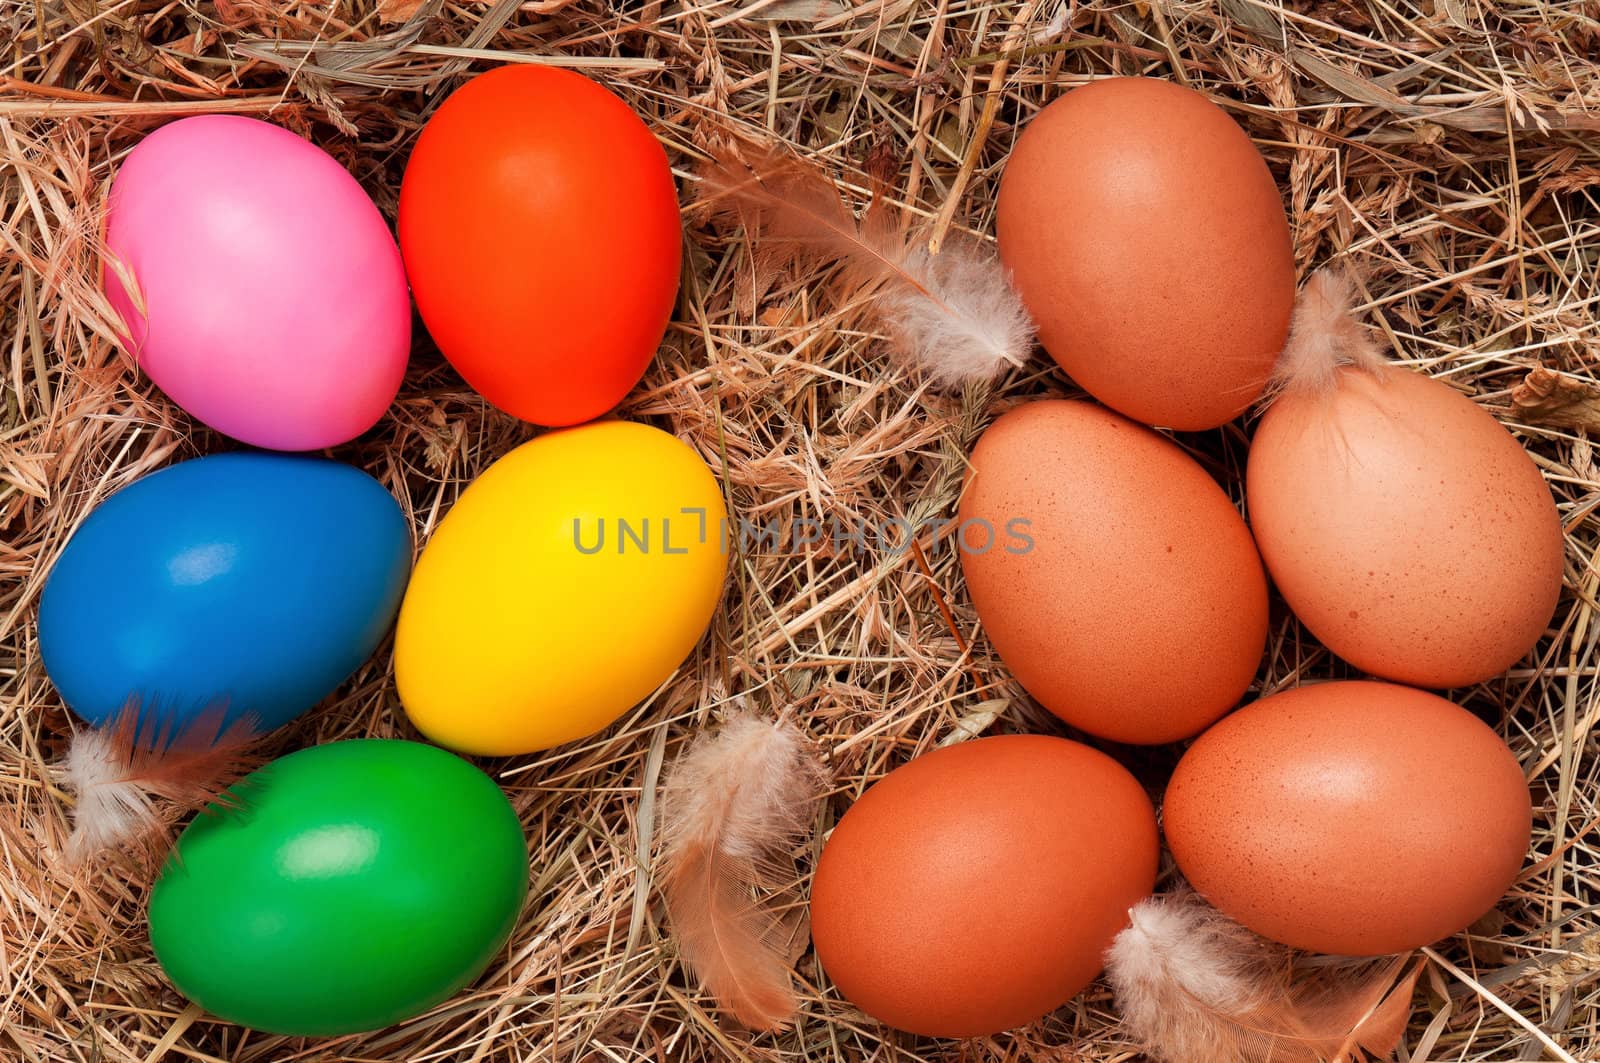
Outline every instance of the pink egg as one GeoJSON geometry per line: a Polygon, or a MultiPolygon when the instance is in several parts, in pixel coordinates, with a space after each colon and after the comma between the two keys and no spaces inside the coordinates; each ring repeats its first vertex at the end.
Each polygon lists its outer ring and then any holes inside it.
{"type": "Polygon", "coordinates": [[[263,121],[237,116],[210,115],[181,119],[151,133],[129,154],[111,186],[103,279],[108,296],[124,322],[123,345],[162,390],[193,416],[226,435],[258,447],[308,451],[342,443],[364,432],[382,416],[398,390],[409,352],[411,313],[402,259],[388,225],[355,179],[334,158],[293,133],[263,121]]]}

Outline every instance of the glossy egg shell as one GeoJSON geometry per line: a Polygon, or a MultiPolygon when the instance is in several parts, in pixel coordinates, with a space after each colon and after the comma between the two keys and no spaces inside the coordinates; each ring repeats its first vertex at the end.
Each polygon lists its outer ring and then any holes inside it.
{"type": "Polygon", "coordinates": [[[401,256],[386,222],[352,175],[327,153],[283,128],[243,116],[209,115],[181,119],[152,132],[126,157],[111,186],[106,231],[105,290],[127,329],[122,344],[157,385],[187,412],[222,433],[255,446],[295,452],[342,444],[367,430],[384,414],[399,388],[410,349],[411,308],[401,256]]]}
{"type": "Polygon", "coordinates": [[[272,762],[232,787],[228,805],[214,805],[186,827],[150,895],[149,918],[152,945],[164,971],[183,994],[220,1018],[269,1033],[322,1036],[378,1029],[419,1014],[450,997],[482,973],[510,936],[528,885],[526,846],[516,814],[496,784],[474,766],[434,747],[404,741],[367,739],[314,746],[272,762]]]}
{"type": "Polygon", "coordinates": [[[420,313],[441,351],[472,387],[499,408],[540,425],[565,426],[590,420],[613,408],[639,379],[661,341],[676,298],[681,260],[681,227],[676,189],[665,152],[638,116],[615,94],[577,73],[545,66],[515,65],[489,71],[470,80],[447,99],[421,132],[405,171],[400,200],[400,242],[420,313]]]}
{"type": "Polygon", "coordinates": [[[501,457],[464,492],[427,542],[402,606],[396,641],[396,674],[401,699],[411,719],[428,738],[457,751],[494,756],[540,750],[592,734],[611,723],[667,679],[700,641],[722,592],[726,563],[724,541],[726,513],[716,476],[690,447],[663,431],[637,423],[609,421],[542,435],[501,457]]]}
{"type": "Polygon", "coordinates": [[[1109,78],[1067,92],[1028,121],[1006,164],[999,192],[996,220],[999,251],[1032,318],[1043,346],[1077,383],[1105,404],[1143,423],[1185,430],[1209,429],[1239,416],[1259,396],[1286,338],[1294,296],[1294,267],[1289,227],[1273,176],[1247,136],[1228,114],[1199,93],[1173,83],[1147,78],[1109,78]]]}
{"type": "Polygon", "coordinates": [[[1247,476],[1249,514],[1263,558],[1285,600],[1309,630],[1333,652],[1373,675],[1421,686],[1443,688],[1471,684],[1497,675],[1528,654],[1548,626],[1561,590],[1565,547],[1561,523],[1550,491],[1528,453],[1487,412],[1444,383],[1395,367],[1376,378],[1364,372],[1342,371],[1337,389],[1324,396],[1285,394],[1263,416],[1251,446],[1247,476]]]}
{"type": "Polygon", "coordinates": [[[1171,441],[1098,405],[1046,399],[1016,407],[996,420],[975,446],[960,507],[961,563],[971,599],[993,648],[1023,687],[1049,711],[1086,732],[1127,743],[1163,743],[1193,735],[1234,706],[1255,675],[1266,642],[1267,608],[1265,576],[1247,527],[1217,483],[1171,441]]]}
{"type": "Polygon", "coordinates": [[[1494,906],[1516,877],[1530,842],[1531,808],[1527,786],[1516,756],[1492,730],[1469,712],[1426,691],[1375,682],[1332,682],[1272,695],[1227,717],[1200,737],[1179,763],[1166,792],[1163,817],[1168,844],[1185,876],[1216,908],[1265,937],[1313,952],[1352,955],[1388,954],[1417,948],[1462,930],[1494,906]]]}
{"type": "Polygon", "coordinates": [[[885,1024],[927,1036],[974,1037],[1029,1023],[1068,1001],[1098,975],[1105,949],[1126,924],[1128,908],[1152,890],[1158,863],[1157,828],[1149,799],[1134,778],[1111,758],[1084,745],[1047,736],[1019,735],[977,739],[929,752],[894,770],[867,790],[840,820],[826,842],[814,876],[810,908],[814,945],[825,972],[847,999],[885,1024]]]}
{"type": "Polygon", "coordinates": [[[210,706],[225,705],[231,718],[249,715],[265,731],[286,723],[328,695],[375,651],[397,613],[410,565],[410,531],[395,499],[371,477],[350,466],[304,456],[243,452],[192,459],[148,475],[108,497],[82,522],[51,570],[40,601],[39,636],[45,667],[66,703],[88,723],[103,724],[136,698],[147,720],[181,724],[210,706]]]}

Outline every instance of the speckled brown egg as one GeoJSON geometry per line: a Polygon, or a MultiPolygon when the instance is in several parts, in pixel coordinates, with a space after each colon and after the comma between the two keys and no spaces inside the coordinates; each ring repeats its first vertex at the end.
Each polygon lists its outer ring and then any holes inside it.
{"type": "Polygon", "coordinates": [[[1265,575],[1248,530],[1230,500],[1206,471],[1167,438],[1095,404],[1048,399],[1017,407],[996,420],[977,443],[959,512],[960,558],[972,601],[993,648],[1025,689],[1046,709],[1083,731],[1125,743],[1163,743],[1195,734],[1235,705],[1255,674],[1266,638],[1267,602],[1265,575]]]}
{"type": "Polygon", "coordinates": [[[1158,862],[1158,836],[1151,803],[1137,781],[1110,757],[1078,743],[1035,734],[980,738],[924,754],[872,785],[843,816],[826,842],[814,878],[810,912],[817,957],[837,989],[859,1009],[891,1026],[927,1036],[970,1037],[990,1034],[1036,1020],[1071,999],[1100,973],[1104,951],[1127,922],[1127,910],[1153,888],[1158,862]]]}
{"type": "Polygon", "coordinates": [[[1163,817],[1168,845],[1189,882],[1216,908],[1267,938],[1313,952],[1374,956],[1417,948],[1461,930],[1492,908],[1516,877],[1530,841],[1530,798],[1519,763],[1505,743],[1472,713],[1428,692],[1376,682],[1333,682],[1272,695],[1229,716],[1201,736],[1180,761],[1166,793],[1163,817]]]}
{"type": "Polygon", "coordinates": [[[1238,416],[1260,395],[1287,334],[1294,293],[1294,268],[1289,228],[1274,179],[1260,154],[1234,119],[1203,95],[1167,81],[1114,77],[1074,89],[1029,120],[1006,165],[999,191],[996,226],[1000,253],[1050,355],[1078,384],[1112,408],[1145,423],[1185,430],[1212,428],[1238,416]]]}
{"type": "Polygon", "coordinates": [[[1561,588],[1564,546],[1561,525],[1550,491],[1526,451],[1486,412],[1445,383],[1392,366],[1379,375],[1345,368],[1332,391],[1284,394],[1265,414],[1252,441],[1247,474],[1249,515],[1264,562],[1287,603],[1308,629],[1334,653],[1377,677],[1442,689],[1494,677],[1530,652],[1551,619],[1561,588]]]}

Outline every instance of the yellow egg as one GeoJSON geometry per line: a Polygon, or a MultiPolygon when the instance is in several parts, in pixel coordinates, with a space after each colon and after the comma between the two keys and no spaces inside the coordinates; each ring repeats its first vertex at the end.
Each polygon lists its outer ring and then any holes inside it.
{"type": "Polygon", "coordinates": [[[675,437],[646,425],[613,420],[546,434],[506,454],[468,487],[425,547],[404,598],[396,636],[396,671],[400,697],[410,718],[426,737],[459,753],[505,755],[545,749],[592,734],[613,722],[670,676],[697,644],[721,595],[726,567],[727,518],[719,484],[701,457],[675,437]]]}

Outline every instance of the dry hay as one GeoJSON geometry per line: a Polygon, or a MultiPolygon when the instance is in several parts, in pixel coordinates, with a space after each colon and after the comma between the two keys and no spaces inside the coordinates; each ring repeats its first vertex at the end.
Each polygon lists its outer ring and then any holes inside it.
{"type": "MultiPolygon", "coordinates": [[[[206,1019],[165,985],[147,949],[142,902],[149,870],[119,865],[76,885],[58,866],[67,806],[53,771],[69,722],[40,665],[34,622],[41,580],[77,522],[106,494],[175,459],[229,447],[173,408],[112,348],[92,273],[98,207],[108,176],[141,134],[175,115],[223,110],[264,116],[314,138],[352,169],[391,217],[409,142],[433,105],[470,69],[514,56],[583,64],[647,115],[686,182],[708,131],[729,123],[790,141],[859,192],[868,154],[898,156],[903,201],[942,224],[989,233],[997,174],[1023,119],[1088,74],[1149,72],[1213,91],[1259,142],[1286,192],[1302,271],[1336,259],[1360,268],[1371,313],[1414,367],[1448,379],[1505,419],[1544,469],[1568,527],[1567,589],[1550,633],[1527,664],[1458,698],[1501,726],[1532,779],[1537,829],[1527,871],[1492,918],[1432,951],[1406,1045],[1410,1060],[1600,1059],[1600,893],[1593,828],[1600,811],[1595,547],[1600,468],[1582,428],[1594,420],[1600,164],[1600,7],[1588,0],[1365,0],[1077,3],[958,0],[574,0],[425,3],[404,23],[406,0],[284,4],[275,0],[0,0],[0,298],[5,388],[0,440],[0,1057],[6,1060],[1133,1059],[1100,985],[1033,1027],[965,1045],[920,1041],[881,1029],[828,990],[809,954],[799,964],[807,999],[796,1031],[755,1040],[723,1026],[683,978],[646,873],[660,768],[736,696],[767,712],[789,705],[830,755],[837,785],[817,838],[871,779],[934,744],[980,730],[1061,729],[1020,694],[983,642],[949,548],[905,552],[762,549],[738,556],[711,636],[657,696],[600,736],[551,753],[491,763],[528,827],[535,888],[513,943],[476,988],[428,1015],[379,1034],[322,1042],[264,1037],[206,1019]],[[1533,366],[1562,374],[1513,395],[1533,366]],[[1549,396],[1575,395],[1567,417],[1551,416],[1549,396]]],[[[756,521],[911,518],[950,513],[969,440],[1001,405],[1069,389],[1041,358],[988,394],[934,395],[888,362],[857,305],[841,305],[811,276],[753,292],[742,241],[691,224],[682,300],[660,356],[622,411],[689,439],[721,473],[735,511],[756,521]]],[[[422,542],[470,479],[532,430],[490,409],[420,340],[401,398],[378,428],[334,454],[371,471],[401,499],[422,542]]],[[[385,650],[323,706],[269,741],[272,751],[357,735],[406,735],[385,650]]],[[[1256,691],[1344,672],[1278,608],[1256,691]]],[[[1246,433],[1235,426],[1183,439],[1238,499],[1246,433]]],[[[1128,759],[1155,790],[1176,753],[1153,749],[1128,759]]]]}

